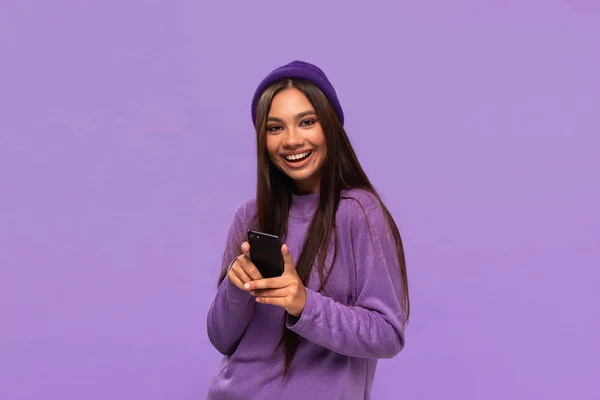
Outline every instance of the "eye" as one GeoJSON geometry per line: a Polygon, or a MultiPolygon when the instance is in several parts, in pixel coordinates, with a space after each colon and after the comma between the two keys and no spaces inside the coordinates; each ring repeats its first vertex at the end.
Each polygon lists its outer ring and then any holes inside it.
{"type": "Polygon", "coordinates": [[[306,119],[301,122],[300,126],[304,126],[306,127],[314,125],[316,122],[316,120],[314,119],[306,119]]]}
{"type": "Polygon", "coordinates": [[[267,132],[276,133],[283,129],[281,126],[277,125],[273,125],[268,127],[267,128],[267,132]]]}

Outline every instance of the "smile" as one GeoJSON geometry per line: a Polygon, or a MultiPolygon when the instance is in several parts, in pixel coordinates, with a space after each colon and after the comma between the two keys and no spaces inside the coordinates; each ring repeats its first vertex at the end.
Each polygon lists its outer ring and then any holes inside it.
{"type": "Polygon", "coordinates": [[[303,160],[309,157],[312,153],[311,151],[307,151],[302,153],[291,155],[282,156],[289,162],[298,162],[303,160]]]}

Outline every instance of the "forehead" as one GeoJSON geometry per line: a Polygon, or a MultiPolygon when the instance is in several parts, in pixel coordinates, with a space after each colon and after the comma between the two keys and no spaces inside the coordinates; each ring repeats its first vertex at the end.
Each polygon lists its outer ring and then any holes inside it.
{"type": "Polygon", "coordinates": [[[284,117],[287,115],[292,116],[299,113],[307,111],[314,110],[314,108],[303,92],[296,88],[289,88],[283,90],[274,96],[269,112],[269,116],[275,116],[284,117]]]}

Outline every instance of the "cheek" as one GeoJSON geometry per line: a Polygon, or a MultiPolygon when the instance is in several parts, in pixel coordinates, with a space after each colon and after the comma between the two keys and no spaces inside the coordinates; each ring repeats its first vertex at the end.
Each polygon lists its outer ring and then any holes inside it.
{"type": "Polygon", "coordinates": [[[277,140],[273,137],[267,136],[266,141],[266,146],[267,152],[272,159],[276,154],[278,149],[278,144],[277,140]]]}
{"type": "Polygon", "coordinates": [[[320,148],[320,150],[324,153],[326,153],[327,147],[325,138],[322,132],[320,132],[314,136],[313,143],[320,148]]]}

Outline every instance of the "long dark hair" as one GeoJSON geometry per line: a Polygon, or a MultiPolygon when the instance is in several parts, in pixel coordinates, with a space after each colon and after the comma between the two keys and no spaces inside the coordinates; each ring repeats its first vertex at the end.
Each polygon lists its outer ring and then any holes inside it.
{"type": "MultiPolygon", "coordinates": [[[[275,83],[266,89],[258,102],[256,122],[257,154],[257,190],[256,194],[257,216],[257,223],[260,230],[283,237],[287,234],[288,216],[295,187],[294,182],[271,162],[266,147],[267,119],[272,101],[276,94],[287,88],[295,88],[303,92],[313,106],[324,133],[327,153],[323,168],[319,192],[319,202],[307,232],[302,252],[296,263],[296,270],[304,285],[308,283],[313,264],[317,265],[321,290],[325,290],[325,285],[331,270],[326,268],[325,259],[333,235],[334,249],[332,265],[334,265],[337,253],[337,232],[335,228],[336,214],[343,189],[363,189],[373,194],[380,202],[392,232],[395,241],[403,288],[403,298],[400,299],[403,312],[403,324],[408,321],[410,310],[407,273],[403,246],[399,231],[394,220],[362,168],[352,147],[349,139],[338,117],[325,95],[312,83],[298,79],[287,79],[275,83]]],[[[285,359],[284,378],[288,373],[299,343],[298,335],[286,327],[284,322],[282,338],[279,345],[283,344],[285,359]]],[[[223,270],[220,281],[225,277],[227,270],[223,270]]]]}

